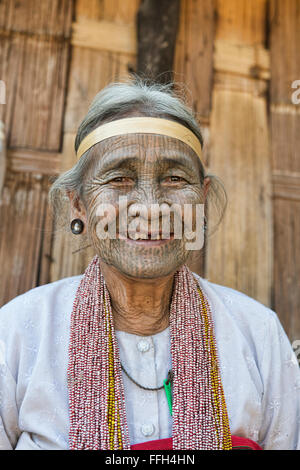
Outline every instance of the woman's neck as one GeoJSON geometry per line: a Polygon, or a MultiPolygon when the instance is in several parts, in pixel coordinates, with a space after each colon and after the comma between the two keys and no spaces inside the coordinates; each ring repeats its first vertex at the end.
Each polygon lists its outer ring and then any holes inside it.
{"type": "Polygon", "coordinates": [[[169,311],[172,294],[174,273],[162,278],[150,279],[136,279],[130,278],[125,275],[112,266],[106,264],[101,261],[100,266],[110,295],[115,329],[142,336],[152,335],[164,330],[169,326],[169,311]]]}

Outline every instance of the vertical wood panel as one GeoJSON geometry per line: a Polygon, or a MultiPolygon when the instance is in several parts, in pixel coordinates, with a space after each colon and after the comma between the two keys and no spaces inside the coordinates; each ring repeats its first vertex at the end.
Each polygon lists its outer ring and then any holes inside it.
{"type": "Polygon", "coordinates": [[[0,230],[0,248],[1,272],[0,293],[1,305],[18,295],[36,286],[40,267],[41,257],[43,253],[42,247],[44,242],[44,224],[45,220],[44,215],[47,210],[47,206],[48,178],[19,173],[15,174],[10,173],[7,177],[3,191],[3,195],[0,205],[0,215],[2,222],[0,230]]]}
{"type": "Polygon", "coordinates": [[[68,43],[57,41],[42,40],[38,37],[27,37],[23,39],[23,47],[18,48],[18,53],[22,55],[20,63],[17,86],[15,90],[13,114],[11,124],[10,137],[8,143],[10,147],[27,147],[37,149],[59,151],[61,144],[61,132],[63,117],[68,61],[68,43]]]}
{"type": "Polygon", "coordinates": [[[228,205],[225,217],[215,234],[209,239],[207,261],[207,277],[214,282],[232,287],[245,293],[268,305],[270,301],[272,255],[271,244],[270,176],[266,104],[264,99],[255,97],[249,94],[217,89],[214,94],[211,127],[212,140],[211,149],[211,171],[221,177],[228,195],[228,205]]]}
{"type": "Polygon", "coordinates": [[[287,110],[286,105],[282,108],[276,105],[271,107],[271,126],[272,148],[272,161],[273,171],[285,173],[287,172],[300,174],[300,105],[290,105],[287,110]]]}
{"type": "Polygon", "coordinates": [[[299,241],[300,225],[300,201],[277,198],[274,201],[274,251],[275,255],[274,264],[274,306],[291,341],[295,340],[300,338],[300,319],[299,315],[300,307],[299,282],[300,278],[300,245],[299,241]]]}
{"type": "Polygon", "coordinates": [[[7,31],[30,33],[37,35],[43,35],[54,36],[64,38],[69,37],[72,17],[72,1],[68,0],[28,0],[24,1],[16,0],[2,0],[0,3],[0,29],[7,31]]]}
{"type": "Polygon", "coordinates": [[[6,105],[0,105],[0,116],[5,125],[7,140],[9,141],[10,136],[11,124],[15,103],[15,98],[17,85],[20,78],[22,57],[22,52],[24,48],[24,37],[5,37],[0,35],[0,68],[1,80],[5,81],[6,89],[6,105]]]}
{"type": "Polygon", "coordinates": [[[135,17],[139,4],[140,0],[89,0],[88,2],[85,0],[76,0],[75,5],[75,14],[77,21],[81,18],[112,21],[118,23],[135,23],[135,17]]]}
{"type": "Polygon", "coordinates": [[[299,319],[300,299],[299,281],[300,277],[300,245],[299,240],[300,218],[300,203],[299,199],[300,189],[300,105],[292,104],[291,95],[295,90],[291,88],[292,82],[300,79],[299,45],[300,41],[300,0],[287,0],[283,2],[279,0],[271,0],[270,7],[271,86],[271,120],[272,160],[273,172],[280,183],[280,191],[276,191],[274,202],[274,238],[275,242],[274,265],[273,306],[278,313],[291,340],[300,339],[300,323],[299,319]],[[290,181],[294,182],[292,187],[290,181]]]}
{"type": "Polygon", "coordinates": [[[217,26],[217,35],[219,39],[238,44],[246,44],[250,45],[259,44],[264,44],[266,37],[266,24],[267,4],[266,0],[216,0],[217,26]]]}
{"type": "Polygon", "coordinates": [[[56,159],[61,146],[62,126],[66,88],[73,1],[69,0],[30,0],[22,2],[15,0],[3,0],[0,5],[0,78],[6,82],[6,105],[0,107],[1,117],[4,121],[8,146],[6,178],[0,208],[2,222],[0,238],[0,263],[3,268],[1,272],[0,299],[1,304],[39,284],[49,281],[52,221],[47,202],[49,184],[47,174],[47,169],[56,168],[48,159],[56,159]],[[34,161],[38,162],[41,173],[31,165],[34,161]],[[26,166],[33,170],[34,174],[27,172],[26,166]],[[11,170],[17,166],[18,172],[11,170]]]}
{"type": "MultiPolygon", "coordinates": [[[[270,163],[266,101],[260,80],[254,79],[249,68],[249,77],[240,76],[233,67],[232,73],[229,68],[225,71],[216,70],[211,123],[210,170],[222,179],[228,195],[228,206],[225,218],[216,232],[208,241],[206,274],[209,279],[219,284],[226,285],[241,291],[270,306],[272,275],[272,227],[271,204],[270,163]]],[[[227,42],[239,47],[241,61],[245,53],[246,65],[249,57],[249,49],[253,48],[253,59],[258,45],[262,48],[265,35],[265,22],[266,2],[259,0],[252,1],[220,0],[217,3],[217,19],[216,38],[221,52],[225,50],[227,42]]],[[[223,63],[218,56],[218,63],[223,63]]]]}
{"type": "Polygon", "coordinates": [[[13,0],[5,0],[1,2],[0,13],[0,65],[1,79],[5,81],[7,92],[7,106],[1,110],[1,117],[6,125],[8,146],[58,151],[61,146],[61,131],[64,108],[67,74],[69,46],[69,39],[71,31],[72,7],[72,0],[45,0],[41,2],[37,0],[31,0],[24,2],[13,0]]]}
{"type": "Polygon", "coordinates": [[[65,113],[65,122],[64,131],[68,133],[76,133],[79,124],[84,117],[91,102],[95,95],[106,85],[112,80],[113,72],[115,68],[114,64],[117,60],[116,54],[106,51],[98,51],[81,47],[72,47],[72,58],[70,66],[67,101],[65,113]]]}
{"type": "Polygon", "coordinates": [[[199,115],[199,119],[205,121],[209,118],[211,107],[211,99],[213,67],[214,27],[214,1],[208,2],[204,0],[182,0],[181,4],[180,21],[175,54],[174,67],[174,79],[183,85],[183,91],[186,87],[186,96],[190,104],[199,115]]]}
{"type": "Polygon", "coordinates": [[[300,42],[300,4],[299,0],[270,0],[270,30],[271,60],[272,66],[271,70],[272,74],[271,87],[271,99],[272,103],[281,104],[291,104],[291,96],[292,92],[291,85],[294,80],[300,80],[300,74],[299,46],[300,42]]]}

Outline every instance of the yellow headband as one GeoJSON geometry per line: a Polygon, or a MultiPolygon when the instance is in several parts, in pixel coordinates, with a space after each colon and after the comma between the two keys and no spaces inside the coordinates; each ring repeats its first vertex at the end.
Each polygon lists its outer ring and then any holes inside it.
{"type": "Polygon", "coordinates": [[[202,162],[202,151],[200,142],[194,133],[183,125],[171,120],[159,118],[147,117],[133,117],[131,118],[124,118],[101,125],[85,137],[79,146],[77,153],[78,160],[85,152],[96,144],[108,138],[126,134],[132,134],[141,133],[162,135],[175,138],[189,145],[199,157],[202,162]]]}

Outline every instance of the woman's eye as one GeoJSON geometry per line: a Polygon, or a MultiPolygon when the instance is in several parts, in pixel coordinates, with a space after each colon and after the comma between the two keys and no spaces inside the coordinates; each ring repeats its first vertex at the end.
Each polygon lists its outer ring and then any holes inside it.
{"type": "Polygon", "coordinates": [[[186,180],[182,177],[174,175],[170,176],[165,179],[167,181],[165,182],[170,182],[174,183],[179,182],[185,182],[186,180]]]}
{"type": "Polygon", "coordinates": [[[114,183],[131,184],[132,183],[132,179],[127,177],[117,177],[113,179],[112,178],[111,182],[114,183]]]}

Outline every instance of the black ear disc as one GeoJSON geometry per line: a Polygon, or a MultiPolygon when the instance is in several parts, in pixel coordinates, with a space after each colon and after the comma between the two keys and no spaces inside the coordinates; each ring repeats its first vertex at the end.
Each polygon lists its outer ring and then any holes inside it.
{"type": "Polygon", "coordinates": [[[80,219],[73,219],[71,223],[71,230],[73,234],[77,235],[83,232],[84,226],[84,224],[82,220],[80,219]]]}

